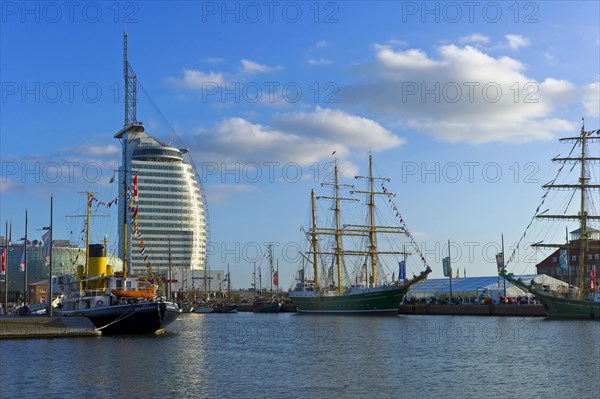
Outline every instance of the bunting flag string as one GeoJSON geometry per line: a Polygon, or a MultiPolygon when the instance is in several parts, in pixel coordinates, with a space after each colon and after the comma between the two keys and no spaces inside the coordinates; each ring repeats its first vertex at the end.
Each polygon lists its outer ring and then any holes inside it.
{"type": "Polygon", "coordinates": [[[89,200],[90,206],[94,203],[96,204],[96,212],[100,206],[108,208],[118,204],[119,197],[123,196],[127,204],[131,218],[131,228],[132,236],[139,241],[138,246],[140,254],[144,260],[144,263],[147,269],[148,274],[150,278],[154,278],[151,264],[148,256],[146,253],[146,247],[142,238],[142,234],[139,229],[138,220],[138,208],[135,202],[138,200],[138,178],[136,174],[133,178],[133,190],[129,186],[124,193],[120,193],[117,197],[107,202],[101,201],[94,195],[90,194],[89,200]]]}
{"type": "MultiPolygon", "coordinates": [[[[534,221],[540,213],[539,212],[545,201],[551,189],[548,187],[542,197],[541,202],[536,209],[531,219],[522,235],[516,245],[507,261],[505,262],[504,269],[512,262],[516,254],[520,247],[522,242],[525,238],[529,229],[532,225],[534,221]]],[[[562,163],[558,170],[556,175],[548,185],[549,186],[553,185],[557,180],[566,164],[567,163],[562,163]]],[[[568,156],[570,156],[575,148],[576,148],[576,144],[574,144],[568,156]]]]}
{"type": "Polygon", "coordinates": [[[132,236],[139,241],[138,244],[139,252],[143,259],[146,267],[149,278],[154,278],[152,267],[148,254],[146,254],[146,247],[138,223],[138,207],[136,204],[138,197],[138,180],[136,175],[133,179],[133,191],[130,186],[127,189],[125,195],[126,199],[128,202],[129,211],[131,216],[131,228],[132,236]]]}
{"type": "Polygon", "coordinates": [[[392,205],[392,208],[395,212],[395,216],[400,220],[400,226],[404,231],[406,235],[410,240],[417,254],[419,255],[422,262],[426,268],[429,267],[426,260],[413,236],[409,231],[401,214],[393,199],[396,195],[392,193],[388,192],[388,190],[383,183],[381,183],[382,191],[386,194],[388,198],[388,202],[392,205]]]}

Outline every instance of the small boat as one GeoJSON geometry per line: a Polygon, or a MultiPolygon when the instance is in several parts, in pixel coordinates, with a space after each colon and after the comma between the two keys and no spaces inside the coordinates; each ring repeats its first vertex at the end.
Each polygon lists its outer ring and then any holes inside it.
{"type": "Polygon", "coordinates": [[[281,311],[282,304],[272,298],[262,298],[258,297],[260,298],[255,299],[253,306],[253,313],[277,313],[281,311]]]}
{"type": "Polygon", "coordinates": [[[216,303],[213,306],[213,312],[216,313],[238,313],[238,306],[227,301],[221,301],[216,303]]]}
{"type": "Polygon", "coordinates": [[[156,295],[156,286],[155,288],[145,289],[130,290],[116,289],[111,289],[111,293],[117,297],[134,298],[154,298],[156,295]]]}
{"type": "Polygon", "coordinates": [[[118,272],[113,274],[113,267],[107,264],[106,249],[106,244],[91,244],[87,243],[89,221],[92,203],[92,194],[88,192],[87,198],[86,247],[87,251],[85,265],[78,265],[76,274],[63,276],[63,293],[57,300],[53,301],[54,315],[67,317],[76,316],[89,318],[96,327],[104,335],[127,334],[151,334],[163,332],[166,327],[176,320],[180,313],[179,305],[164,300],[155,294],[156,287],[136,277],[129,277],[124,273],[118,272]]]}
{"type": "Polygon", "coordinates": [[[206,303],[193,308],[193,313],[212,313],[214,312],[214,308],[208,304],[206,303]]]}

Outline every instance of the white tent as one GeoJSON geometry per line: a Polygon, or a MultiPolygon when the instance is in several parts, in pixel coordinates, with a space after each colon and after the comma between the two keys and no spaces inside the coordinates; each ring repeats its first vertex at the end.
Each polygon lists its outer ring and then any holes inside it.
{"type": "MultiPolygon", "coordinates": [[[[531,295],[506,280],[506,296],[504,293],[504,281],[501,277],[495,276],[486,276],[484,277],[470,277],[466,278],[452,279],[452,294],[453,298],[462,297],[466,301],[476,298],[478,294],[482,292],[491,297],[493,301],[497,302],[499,294],[508,297],[528,297],[531,295]]],[[[410,290],[407,296],[409,299],[413,298],[417,299],[426,298],[445,298],[449,297],[450,291],[450,278],[443,278],[441,279],[429,279],[414,285],[410,290]]],[[[556,290],[562,287],[568,287],[567,283],[544,274],[528,275],[514,276],[520,278],[527,284],[533,279],[537,283],[546,286],[551,290],[556,290]]]]}

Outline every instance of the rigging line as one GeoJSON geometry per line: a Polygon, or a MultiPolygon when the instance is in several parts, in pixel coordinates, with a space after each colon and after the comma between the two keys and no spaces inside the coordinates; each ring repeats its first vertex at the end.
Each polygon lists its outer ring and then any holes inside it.
{"type": "MultiPolygon", "coordinates": [[[[550,189],[547,189],[545,193],[543,194],[541,203],[536,209],[533,216],[530,221],[525,230],[523,234],[517,243],[511,255],[504,265],[504,269],[511,263],[516,253],[520,247],[520,245],[523,240],[536,217],[540,208],[544,203],[548,195],[550,189]]],[[[558,178],[564,167],[567,163],[562,163],[558,170],[556,175],[550,184],[554,184],[558,178]]],[[[570,156],[576,147],[578,142],[575,142],[570,150],[569,155],[570,156]]]]}

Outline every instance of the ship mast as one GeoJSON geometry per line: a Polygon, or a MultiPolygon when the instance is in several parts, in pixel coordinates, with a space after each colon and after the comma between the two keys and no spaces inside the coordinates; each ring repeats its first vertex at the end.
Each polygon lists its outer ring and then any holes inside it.
{"type": "Polygon", "coordinates": [[[580,213],[580,245],[579,268],[579,293],[582,297],[584,290],[584,273],[585,255],[587,251],[588,241],[588,234],[586,224],[586,218],[587,214],[585,206],[585,191],[587,180],[589,180],[585,175],[585,169],[586,163],[585,155],[586,146],[585,137],[587,135],[582,125],[581,134],[581,173],[579,181],[580,183],[581,204],[580,213]]]}
{"type": "MultiPolygon", "coordinates": [[[[589,248],[589,233],[587,225],[587,220],[600,220],[600,215],[588,215],[586,208],[586,190],[593,189],[600,190],[600,184],[589,184],[590,177],[586,177],[586,162],[600,162],[600,157],[587,157],[586,150],[587,141],[595,141],[600,140],[600,137],[592,137],[590,132],[585,131],[583,125],[579,137],[569,137],[560,139],[561,142],[572,142],[581,144],[581,153],[580,157],[556,157],[551,160],[558,162],[578,162],[581,164],[579,180],[578,184],[555,184],[552,182],[543,186],[546,189],[580,190],[580,208],[577,215],[549,215],[545,214],[535,216],[539,219],[572,220],[579,220],[579,254],[578,277],[577,285],[579,290],[579,296],[583,296],[585,288],[585,258],[589,248]]],[[[556,248],[565,247],[565,244],[541,243],[535,243],[531,247],[544,248],[556,248]]],[[[566,248],[573,247],[572,243],[570,247],[568,244],[566,248]]]]}
{"type": "Polygon", "coordinates": [[[335,188],[335,197],[320,196],[315,199],[327,199],[334,200],[335,224],[334,228],[317,228],[316,223],[316,214],[314,196],[314,192],[311,192],[313,216],[311,237],[312,245],[314,274],[317,276],[317,254],[334,255],[336,261],[338,282],[336,288],[339,294],[343,292],[341,269],[343,256],[369,256],[371,260],[371,270],[370,285],[375,286],[377,282],[376,273],[379,262],[379,255],[385,254],[398,255],[407,255],[406,251],[380,251],[377,246],[377,233],[394,234],[407,234],[403,228],[396,226],[378,226],[375,222],[375,195],[390,195],[391,193],[386,191],[382,192],[375,191],[374,182],[378,180],[389,182],[390,178],[377,177],[373,176],[373,170],[372,153],[369,155],[369,176],[355,176],[356,179],[369,179],[369,191],[354,190],[354,186],[349,184],[340,184],[338,177],[339,172],[336,160],[334,167],[334,183],[322,183],[322,186],[329,185],[335,188]],[[369,211],[368,215],[369,221],[368,225],[347,224],[341,225],[340,214],[340,201],[360,201],[356,198],[346,198],[340,197],[340,187],[349,187],[353,189],[349,194],[367,194],[369,211]],[[357,236],[370,238],[368,252],[361,250],[343,250],[342,241],[343,236],[357,236]],[[336,249],[332,252],[317,252],[317,238],[319,234],[326,235],[334,235],[336,242],[336,249]]]}
{"type": "Polygon", "coordinates": [[[354,201],[357,199],[340,197],[340,187],[353,187],[352,185],[339,183],[339,171],[337,162],[337,158],[334,162],[334,183],[321,183],[322,186],[334,186],[334,197],[321,196],[316,199],[327,199],[334,200],[334,229],[319,229],[321,234],[330,234],[334,235],[336,244],[334,253],[337,272],[337,286],[336,288],[339,295],[343,292],[342,277],[341,269],[343,256],[344,252],[342,242],[342,235],[348,235],[343,232],[341,224],[341,218],[340,201],[354,201]]]}
{"type": "Polygon", "coordinates": [[[392,254],[405,255],[405,252],[395,252],[397,251],[385,252],[379,251],[377,245],[377,233],[398,233],[403,234],[407,233],[401,228],[392,226],[380,226],[376,225],[375,216],[375,195],[389,195],[392,193],[375,191],[374,184],[375,180],[379,180],[389,182],[389,178],[373,176],[373,168],[372,151],[369,152],[369,176],[355,176],[356,179],[366,179],[369,183],[369,191],[364,191],[356,190],[352,193],[368,194],[369,222],[366,232],[368,233],[369,241],[369,250],[368,254],[371,261],[371,271],[370,284],[374,287],[377,283],[376,273],[378,264],[378,254],[392,254]]]}
{"type": "Polygon", "coordinates": [[[314,278],[315,290],[319,290],[318,275],[318,264],[317,241],[318,243],[317,237],[316,214],[316,200],[314,190],[311,190],[311,199],[312,221],[312,226],[311,239],[313,254],[313,273],[314,278]]]}

